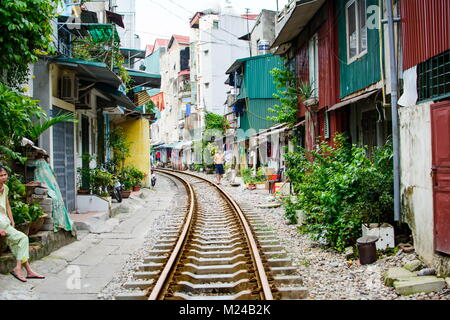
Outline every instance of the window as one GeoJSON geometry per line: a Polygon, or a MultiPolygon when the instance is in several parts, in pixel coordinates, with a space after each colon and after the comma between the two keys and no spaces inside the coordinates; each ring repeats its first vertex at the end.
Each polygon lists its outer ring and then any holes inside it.
{"type": "Polygon", "coordinates": [[[319,90],[318,86],[319,78],[318,47],[318,38],[317,34],[310,39],[309,44],[309,68],[310,82],[312,89],[314,89],[312,97],[318,97],[319,92],[317,91],[319,90]]]}
{"type": "Polygon", "coordinates": [[[417,68],[418,76],[418,83],[419,101],[426,101],[432,99],[436,100],[446,98],[450,96],[450,50],[445,52],[419,64],[417,68]]]}
{"type": "Polygon", "coordinates": [[[366,4],[366,0],[353,0],[348,2],[346,8],[347,41],[347,48],[348,62],[349,64],[353,62],[367,53],[367,27],[366,4]]]}
{"type": "Polygon", "coordinates": [[[219,29],[219,21],[213,21],[213,29],[219,29]]]}

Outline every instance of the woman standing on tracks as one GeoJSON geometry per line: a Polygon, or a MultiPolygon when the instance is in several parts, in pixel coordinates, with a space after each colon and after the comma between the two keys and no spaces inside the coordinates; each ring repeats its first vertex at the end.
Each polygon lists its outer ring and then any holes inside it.
{"type": "Polygon", "coordinates": [[[216,172],[216,180],[218,185],[220,185],[223,174],[225,173],[223,163],[224,165],[224,154],[222,150],[219,150],[214,156],[214,161],[216,172]]]}
{"type": "Polygon", "coordinates": [[[12,275],[21,282],[27,282],[27,279],[43,279],[46,278],[36,273],[32,270],[28,261],[29,259],[29,241],[27,236],[23,233],[16,230],[14,220],[8,198],[8,194],[9,190],[6,184],[8,178],[8,174],[5,168],[0,165],[0,237],[6,237],[6,242],[16,259],[16,266],[11,272],[12,275]],[[22,272],[22,265],[24,266],[27,272],[27,277],[25,278],[22,272]]]}

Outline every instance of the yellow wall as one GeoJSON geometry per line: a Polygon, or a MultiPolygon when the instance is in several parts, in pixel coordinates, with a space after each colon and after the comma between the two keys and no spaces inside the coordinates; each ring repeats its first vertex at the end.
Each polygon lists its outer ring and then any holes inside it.
{"type": "Polygon", "coordinates": [[[125,160],[125,165],[131,165],[148,175],[147,180],[143,182],[148,185],[150,174],[150,134],[149,121],[144,119],[134,120],[124,122],[117,125],[124,129],[124,132],[127,136],[127,141],[132,143],[130,149],[130,157],[125,160]]]}

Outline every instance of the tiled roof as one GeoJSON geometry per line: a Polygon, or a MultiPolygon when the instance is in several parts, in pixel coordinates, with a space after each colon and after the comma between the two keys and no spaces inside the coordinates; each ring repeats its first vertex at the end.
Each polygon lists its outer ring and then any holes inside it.
{"type": "Polygon", "coordinates": [[[181,44],[189,44],[190,40],[191,39],[187,36],[175,35],[173,35],[173,39],[174,37],[176,41],[181,44]]]}
{"type": "Polygon", "coordinates": [[[154,49],[154,45],[147,45],[146,48],[146,52],[145,56],[147,57],[148,55],[152,54],[154,49]]]}

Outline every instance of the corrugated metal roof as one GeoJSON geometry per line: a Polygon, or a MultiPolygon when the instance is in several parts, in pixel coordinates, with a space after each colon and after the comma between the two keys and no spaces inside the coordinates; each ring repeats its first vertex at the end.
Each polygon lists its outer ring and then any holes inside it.
{"type": "Polygon", "coordinates": [[[450,0],[409,0],[401,2],[401,11],[403,38],[403,69],[406,70],[450,49],[450,0]]]}

